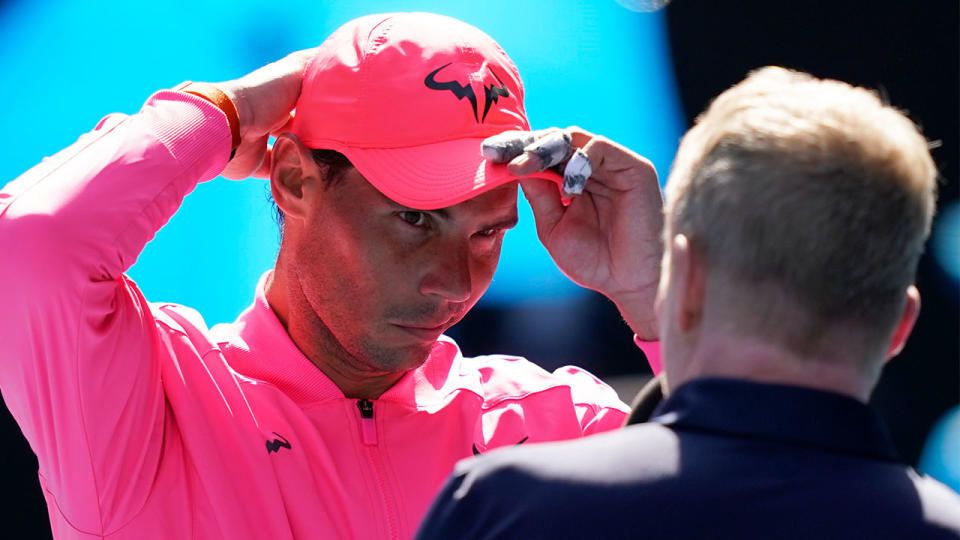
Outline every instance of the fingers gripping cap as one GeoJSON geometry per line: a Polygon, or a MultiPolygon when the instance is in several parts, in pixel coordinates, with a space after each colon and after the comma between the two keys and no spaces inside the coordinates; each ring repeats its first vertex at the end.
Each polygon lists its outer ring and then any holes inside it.
{"type": "MultiPolygon", "coordinates": [[[[365,178],[386,196],[401,204],[422,210],[449,206],[516,179],[507,173],[505,166],[488,164],[481,154],[482,139],[509,130],[529,130],[523,103],[523,88],[519,73],[511,60],[495,41],[480,30],[453,18],[428,13],[397,13],[365,16],[351,21],[334,32],[319,48],[313,60],[308,64],[291,131],[308,147],[337,150],[347,156],[365,178]]],[[[557,181],[558,177],[545,172],[539,176],[557,181]]]]}

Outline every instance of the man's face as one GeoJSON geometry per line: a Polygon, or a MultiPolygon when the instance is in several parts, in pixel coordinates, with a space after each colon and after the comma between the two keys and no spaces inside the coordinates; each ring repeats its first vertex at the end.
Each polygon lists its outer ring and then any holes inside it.
{"type": "Polygon", "coordinates": [[[517,222],[517,191],[515,181],[458,204],[441,210],[419,211],[394,203],[369,184],[356,169],[350,168],[333,184],[325,188],[314,198],[292,257],[295,275],[306,305],[295,308],[308,323],[312,337],[321,342],[313,344],[326,354],[335,354],[354,369],[369,372],[406,371],[423,363],[438,336],[461,319],[488,288],[498,262],[503,234],[517,222]]]}

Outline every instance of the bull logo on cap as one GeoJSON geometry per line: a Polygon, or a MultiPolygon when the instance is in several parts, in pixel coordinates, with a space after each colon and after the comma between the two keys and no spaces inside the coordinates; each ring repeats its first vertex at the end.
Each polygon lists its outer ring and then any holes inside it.
{"type": "Polygon", "coordinates": [[[475,120],[479,123],[484,121],[492,105],[498,102],[499,97],[509,97],[510,95],[503,81],[489,68],[490,73],[499,84],[482,85],[484,96],[484,105],[481,117],[478,113],[478,100],[471,81],[466,84],[461,84],[455,80],[447,81],[438,81],[434,78],[440,71],[452,64],[447,63],[428,74],[424,80],[425,87],[435,90],[449,90],[460,100],[466,97],[471,104],[475,120]]]}

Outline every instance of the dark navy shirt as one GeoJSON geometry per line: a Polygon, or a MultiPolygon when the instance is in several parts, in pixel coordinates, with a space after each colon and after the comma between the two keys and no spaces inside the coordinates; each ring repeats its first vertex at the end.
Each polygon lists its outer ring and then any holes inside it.
{"type": "Polygon", "coordinates": [[[849,539],[960,539],[960,496],[939,482],[920,475],[899,461],[880,417],[866,405],[846,396],[804,388],[715,378],[694,380],[679,388],[659,406],[651,422],[575,441],[503,449],[461,462],[434,503],[417,537],[422,539],[475,538],[617,538],[684,539],[690,538],[849,539]]]}

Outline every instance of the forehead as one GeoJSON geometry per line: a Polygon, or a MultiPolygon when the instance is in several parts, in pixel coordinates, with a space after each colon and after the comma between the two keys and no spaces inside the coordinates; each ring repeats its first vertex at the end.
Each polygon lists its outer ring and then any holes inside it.
{"type": "Polygon", "coordinates": [[[518,182],[514,181],[489,190],[467,200],[452,206],[442,209],[448,211],[456,211],[460,210],[467,211],[501,211],[516,208],[518,182]]]}

